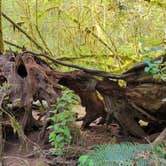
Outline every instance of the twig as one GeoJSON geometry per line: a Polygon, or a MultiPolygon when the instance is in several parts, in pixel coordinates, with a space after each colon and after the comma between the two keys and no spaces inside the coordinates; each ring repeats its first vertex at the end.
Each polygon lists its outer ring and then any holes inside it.
{"type": "MultiPolygon", "coordinates": [[[[66,56],[62,57],[56,58],[56,60],[63,61],[71,61],[83,59],[94,57],[96,56],[96,57],[100,55],[95,54],[91,54],[87,55],[80,54],[79,57],[72,57],[72,55],[67,55],[70,57],[64,57],[66,56]]],[[[14,43],[10,42],[6,40],[4,40],[5,43],[12,46],[17,48],[21,50],[25,50],[27,49],[23,46],[20,46],[14,43]]],[[[109,54],[107,55],[108,54],[104,54],[100,56],[104,56],[106,56],[104,57],[109,56],[109,54]]]]}
{"type": "Polygon", "coordinates": [[[46,52],[33,38],[29,35],[17,24],[10,18],[5,14],[2,12],[2,16],[8,21],[16,28],[21,32],[33,43],[35,44],[33,45],[35,45],[37,49],[41,50],[42,52],[46,52]]]}
{"type": "MultiPolygon", "coordinates": [[[[115,44],[112,39],[113,38],[109,38],[109,40],[110,40],[112,45],[114,49],[115,50],[112,49],[113,54],[116,59],[117,59],[119,67],[121,68],[121,59],[119,55],[118,54],[118,50],[115,44]]],[[[107,32],[105,30],[100,24],[101,23],[98,23],[103,32],[108,36],[107,32]]]]}
{"type": "MultiPolygon", "coordinates": [[[[113,49],[102,39],[91,30],[88,28],[86,28],[86,31],[89,33],[95,38],[102,44],[114,55],[115,53],[113,49]]],[[[69,18],[75,23],[78,25],[82,24],[77,20],[77,19],[72,17],[67,14],[69,13],[67,13],[61,9],[59,10],[61,11],[69,18]]]]}
{"type": "Polygon", "coordinates": [[[166,127],[154,141],[153,144],[158,144],[162,142],[165,142],[166,144],[166,127]]]}
{"type": "MultiPolygon", "coordinates": [[[[70,61],[74,60],[83,59],[95,57],[99,57],[99,54],[87,54],[83,55],[85,54],[81,54],[77,57],[72,57],[72,55],[68,55],[68,57],[64,57],[66,56],[62,57],[56,58],[56,60],[65,61],[70,61]]],[[[100,54],[100,55],[101,56],[105,57],[110,56],[112,55],[106,54],[100,54]]]]}
{"type": "Polygon", "coordinates": [[[145,115],[150,119],[154,121],[158,121],[158,119],[157,119],[153,116],[144,111],[144,110],[133,103],[131,103],[132,107],[136,109],[138,111],[145,115]]]}
{"type": "Polygon", "coordinates": [[[25,48],[21,46],[15,44],[6,40],[4,40],[5,43],[12,46],[22,50],[26,49],[25,48]]]}
{"type": "MultiPolygon", "coordinates": [[[[62,57],[56,58],[56,60],[63,61],[70,61],[74,60],[72,61],[76,60],[89,58],[93,57],[97,56],[95,57],[100,56],[96,54],[92,54],[86,55],[80,54],[79,57],[75,57],[73,56],[72,58],[72,55],[67,55],[70,57],[64,57],[66,56],[62,57]]],[[[4,40],[5,43],[12,46],[17,48],[21,50],[25,50],[26,48],[23,47],[25,46],[20,46],[16,44],[6,40],[4,40]]],[[[102,54],[104,55],[100,55],[103,56],[110,56],[106,54],[102,54]]]]}
{"type": "Polygon", "coordinates": [[[41,33],[39,29],[38,22],[38,0],[36,0],[36,10],[35,8],[36,12],[35,11],[36,15],[36,26],[35,26],[38,34],[43,44],[47,50],[50,55],[52,55],[52,53],[48,46],[41,33]]]}
{"type": "Polygon", "coordinates": [[[49,48],[48,47],[48,46],[44,39],[43,38],[43,37],[37,25],[36,28],[36,29],[39,36],[43,44],[47,50],[50,55],[53,55],[49,48]]]}
{"type": "Polygon", "coordinates": [[[89,29],[86,31],[90,31],[88,32],[94,37],[107,48],[110,50],[113,55],[114,55],[114,52],[112,48],[105,42],[97,35],[89,29]]]}

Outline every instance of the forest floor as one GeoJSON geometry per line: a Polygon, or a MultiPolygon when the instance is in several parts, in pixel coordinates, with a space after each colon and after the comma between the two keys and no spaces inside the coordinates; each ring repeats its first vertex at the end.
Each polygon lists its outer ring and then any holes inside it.
{"type": "MultiPolygon", "coordinates": [[[[48,151],[51,147],[49,143],[44,144],[44,145],[37,142],[39,134],[40,131],[34,131],[30,133],[29,132],[28,138],[34,143],[38,144],[43,151],[44,152],[42,155],[36,152],[37,147],[33,144],[31,144],[25,148],[21,149],[20,146],[18,139],[14,138],[15,137],[7,138],[7,139],[4,150],[5,166],[47,166],[48,164],[57,166],[58,165],[73,166],[77,165],[78,157],[88,151],[94,148],[96,145],[107,144],[117,143],[127,141],[142,142],[142,140],[131,137],[126,138],[122,136],[118,136],[119,129],[115,124],[107,126],[105,125],[97,125],[96,123],[92,123],[89,129],[85,130],[81,130],[81,142],[75,145],[72,145],[67,155],[62,157],[54,156],[50,155],[48,151]]],[[[78,113],[80,117],[85,114],[84,108],[80,106],[75,106],[73,110],[73,111],[78,113]]],[[[82,122],[76,122],[76,125],[80,128],[82,122]]]]}

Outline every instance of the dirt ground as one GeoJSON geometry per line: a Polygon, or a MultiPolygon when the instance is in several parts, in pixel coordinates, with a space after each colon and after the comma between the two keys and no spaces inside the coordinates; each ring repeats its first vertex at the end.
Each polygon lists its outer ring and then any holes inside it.
{"type": "MultiPolygon", "coordinates": [[[[120,135],[119,134],[120,129],[118,125],[116,124],[112,124],[108,126],[104,125],[97,125],[96,123],[92,123],[89,129],[85,130],[80,130],[81,134],[80,140],[76,143],[70,146],[67,150],[68,152],[66,156],[59,157],[57,156],[52,156],[49,151],[50,147],[51,148],[50,144],[46,141],[44,145],[42,141],[42,143],[37,141],[39,136],[40,131],[34,131],[30,133],[29,133],[28,137],[30,141],[25,148],[25,146],[22,148],[19,143],[18,139],[13,137],[7,139],[5,143],[4,154],[4,166],[39,166],[56,165],[54,166],[60,165],[73,166],[77,165],[77,161],[79,156],[84,153],[92,149],[97,145],[102,144],[110,144],[118,142],[129,141],[143,142],[142,141],[142,140],[137,139],[130,137],[132,138],[126,138],[120,135]],[[41,150],[39,153],[38,146],[40,146],[41,150]]],[[[84,108],[80,106],[74,106],[73,111],[78,113],[79,116],[83,116],[85,113],[84,108]]],[[[80,128],[82,122],[76,122],[76,125],[80,128]]]]}

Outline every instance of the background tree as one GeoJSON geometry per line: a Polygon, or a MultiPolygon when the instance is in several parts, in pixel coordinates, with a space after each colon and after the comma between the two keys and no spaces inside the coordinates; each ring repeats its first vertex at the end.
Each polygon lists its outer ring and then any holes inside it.
{"type": "Polygon", "coordinates": [[[2,11],[2,0],[0,0],[0,52],[2,54],[4,50],[3,38],[2,27],[2,17],[1,16],[2,16],[1,12],[2,14],[1,9],[2,11]]]}
{"type": "MultiPolygon", "coordinates": [[[[160,55],[163,50],[164,52],[164,46],[163,39],[166,19],[164,2],[162,7],[154,3],[150,3],[143,0],[138,1],[136,0],[117,0],[113,1],[87,0],[68,0],[70,1],[62,0],[15,0],[17,1],[6,0],[3,6],[3,12],[8,16],[38,43],[44,50],[46,52],[58,59],[70,62],[91,68],[96,68],[111,72],[119,72],[124,71],[136,62],[142,60],[146,57],[152,57],[160,55]]],[[[25,46],[28,50],[38,51],[35,45],[13,26],[9,25],[4,19],[4,36],[7,41],[21,46],[25,46]]],[[[8,49],[12,47],[9,44],[4,46],[8,49]]],[[[158,2],[163,2],[162,0],[158,0],[158,2]]],[[[65,70],[62,66],[60,69],[65,70]]],[[[11,50],[15,49],[13,46],[11,50]]]]}
{"type": "MultiPolygon", "coordinates": [[[[2,0],[0,0],[0,54],[2,54],[4,50],[3,40],[2,27],[2,16],[1,18],[2,13],[1,15],[2,11],[1,13],[2,7],[2,0]]],[[[2,165],[2,161],[3,149],[3,137],[2,128],[2,124],[0,123],[0,166],[2,165]]],[[[1,123],[2,118],[2,114],[1,107],[0,105],[0,121],[1,123]]]]}

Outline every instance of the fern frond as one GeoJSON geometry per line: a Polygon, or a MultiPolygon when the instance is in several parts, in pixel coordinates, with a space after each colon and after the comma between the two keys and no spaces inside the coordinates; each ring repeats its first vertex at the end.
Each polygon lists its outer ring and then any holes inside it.
{"type": "Polygon", "coordinates": [[[151,153],[155,151],[155,147],[149,144],[142,144],[126,142],[126,143],[110,145],[102,145],[95,148],[94,151],[91,152],[86,155],[81,156],[79,160],[80,164],[80,166],[147,166],[150,159],[151,161],[156,159],[155,158],[153,154],[151,153]]]}

